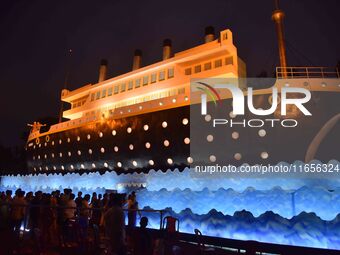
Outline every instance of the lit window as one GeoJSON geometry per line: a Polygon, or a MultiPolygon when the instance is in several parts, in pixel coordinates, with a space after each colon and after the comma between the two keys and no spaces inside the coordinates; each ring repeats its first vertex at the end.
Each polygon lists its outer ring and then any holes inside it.
{"type": "Polygon", "coordinates": [[[100,92],[99,90],[96,94],[96,99],[97,101],[100,97],[100,92]]]}
{"type": "Polygon", "coordinates": [[[148,125],[144,125],[143,128],[146,132],[149,128],[149,126],[148,125]]]}
{"type": "Polygon", "coordinates": [[[81,164],[81,169],[84,169],[85,168],[84,164],[81,164]]]}
{"type": "Polygon", "coordinates": [[[168,71],[168,78],[173,78],[174,76],[174,68],[169,68],[168,71]]]}
{"type": "Polygon", "coordinates": [[[81,154],[81,151],[79,150],[78,149],[77,153],[80,157],[81,154]]]}
{"type": "Polygon", "coordinates": [[[189,139],[188,137],[184,139],[184,143],[187,144],[191,143],[190,142],[190,137],[189,139]]]}
{"type": "Polygon", "coordinates": [[[189,122],[190,121],[186,118],[185,117],[182,121],[183,126],[184,125],[187,125],[189,122]]]}
{"type": "Polygon", "coordinates": [[[162,123],[162,127],[165,128],[166,128],[168,124],[166,123],[168,122],[164,121],[162,123]]]}
{"type": "Polygon", "coordinates": [[[128,82],[128,90],[132,90],[133,88],[133,81],[132,80],[128,82]]]}
{"type": "Polygon", "coordinates": [[[61,168],[63,171],[65,169],[63,165],[62,164],[61,168]]]}
{"type": "Polygon", "coordinates": [[[60,158],[64,155],[60,152],[59,155],[60,158]]]}
{"type": "Polygon", "coordinates": [[[53,166],[53,170],[56,170],[56,166],[53,166]]]}
{"type": "Polygon", "coordinates": [[[70,143],[71,139],[70,141],[70,138],[67,138],[67,142],[70,143]]]}
{"type": "Polygon", "coordinates": [[[122,163],[121,162],[117,162],[117,166],[120,167],[122,167],[122,163]]]}
{"type": "Polygon", "coordinates": [[[176,98],[173,98],[172,101],[174,103],[176,103],[176,98]]]}
{"type": "Polygon", "coordinates": [[[105,153],[105,149],[102,147],[100,150],[101,153],[105,153]]]}
{"type": "Polygon", "coordinates": [[[134,148],[133,144],[130,144],[129,147],[130,150],[133,150],[134,148]]]}
{"type": "Polygon", "coordinates": [[[205,63],[204,66],[204,70],[210,70],[211,68],[211,62],[207,62],[209,63],[205,63]]]}
{"type": "Polygon", "coordinates": [[[46,166],[45,169],[48,170],[48,166],[46,166]]]}
{"type": "Polygon", "coordinates": [[[165,78],[165,71],[163,70],[164,71],[160,71],[159,74],[159,81],[163,81],[165,78]]]}
{"type": "Polygon", "coordinates": [[[144,76],[143,79],[143,86],[147,85],[148,83],[149,76],[148,78],[148,76],[144,76]]]}
{"type": "Polygon", "coordinates": [[[79,143],[80,139],[80,136],[77,136],[77,140],[79,143]]]}
{"type": "Polygon", "coordinates": [[[89,133],[87,136],[88,141],[89,140],[91,139],[91,135],[89,133]]]}
{"type": "Polygon", "coordinates": [[[121,92],[124,92],[126,89],[126,83],[122,83],[121,86],[121,92]]]}
{"type": "Polygon", "coordinates": [[[212,162],[215,162],[216,160],[216,156],[214,155],[210,155],[209,159],[211,163],[212,162]]]}
{"type": "Polygon", "coordinates": [[[127,128],[127,133],[131,133],[132,132],[132,128],[130,127],[127,128]]]}
{"type": "Polygon", "coordinates": [[[103,133],[101,132],[99,132],[99,137],[102,138],[103,137],[103,133]]]}
{"type": "Polygon", "coordinates": [[[53,147],[55,143],[54,142],[53,140],[51,144],[52,144],[52,145],[53,147]]]}
{"type": "Polygon", "coordinates": [[[112,132],[113,137],[114,135],[115,137],[117,133],[114,129],[112,132]]]}
{"type": "Polygon", "coordinates": [[[62,140],[60,138],[59,143],[60,144],[62,144],[62,140]]]}
{"type": "Polygon", "coordinates": [[[136,79],[135,84],[135,88],[136,88],[140,87],[141,81],[140,77],[139,79],[136,79]]]}
{"type": "Polygon", "coordinates": [[[149,164],[153,166],[154,165],[154,161],[153,160],[149,160],[149,164]]]}
{"type": "Polygon", "coordinates": [[[191,75],[192,71],[191,68],[186,68],[185,71],[185,75],[191,75]]]}
{"type": "Polygon", "coordinates": [[[54,153],[52,153],[51,156],[53,159],[55,157],[54,153]]]}
{"type": "Polygon", "coordinates": [[[102,92],[102,96],[100,97],[105,98],[106,96],[106,89],[103,89],[102,92]]]}
{"type": "Polygon", "coordinates": [[[92,164],[92,168],[96,168],[96,166],[93,162],[92,164]]]}
{"type": "Polygon", "coordinates": [[[156,73],[152,73],[151,76],[151,83],[155,83],[157,80],[157,74],[156,73]]]}
{"type": "Polygon", "coordinates": [[[118,146],[115,146],[114,149],[115,152],[118,152],[119,149],[118,146]]]}
{"type": "Polygon", "coordinates": [[[47,157],[46,153],[44,156],[45,160],[47,157]]]}
{"type": "Polygon", "coordinates": [[[137,167],[135,166],[137,166],[137,162],[135,161],[132,162],[133,166],[137,167]]]}
{"type": "Polygon", "coordinates": [[[68,155],[70,158],[71,156],[71,152],[69,150],[68,155]]]}
{"type": "Polygon", "coordinates": [[[148,142],[147,143],[146,141],[145,146],[148,150],[151,146],[152,145],[148,142]]]}
{"type": "Polygon", "coordinates": [[[72,165],[70,166],[73,171],[74,167],[74,166],[72,165]]]}
{"type": "Polygon", "coordinates": [[[40,159],[40,155],[38,155],[38,159],[40,159]]]}
{"type": "Polygon", "coordinates": [[[141,111],[143,107],[140,105],[139,108],[141,111]]]}
{"type": "Polygon", "coordinates": [[[89,154],[92,154],[93,150],[92,152],[92,149],[90,149],[88,150],[89,154]]]}
{"type": "Polygon", "coordinates": [[[119,90],[119,85],[115,85],[114,88],[114,94],[118,94],[119,90]]]}
{"type": "Polygon", "coordinates": [[[201,72],[201,65],[198,65],[194,67],[194,72],[197,73],[201,72]]]}
{"type": "Polygon", "coordinates": [[[159,105],[162,106],[164,104],[161,102],[159,102],[159,105]]]}
{"type": "Polygon", "coordinates": [[[47,143],[45,141],[44,146],[47,147],[47,143]]]}
{"type": "Polygon", "coordinates": [[[108,96],[112,96],[112,87],[111,87],[109,88],[108,89],[108,96]]]}
{"type": "Polygon", "coordinates": [[[164,140],[163,144],[164,144],[165,147],[168,147],[170,144],[168,140],[164,140]]]}
{"type": "Polygon", "coordinates": [[[216,60],[215,60],[214,64],[215,62],[215,68],[221,67],[222,65],[222,60],[220,59],[216,60]]]}
{"type": "Polygon", "coordinates": [[[233,57],[227,57],[225,60],[225,65],[233,65],[233,57]]]}
{"type": "Polygon", "coordinates": [[[186,95],[185,97],[185,101],[188,101],[188,97],[186,95]]]}
{"type": "Polygon", "coordinates": [[[106,161],[104,164],[105,169],[106,168],[108,168],[108,163],[106,161]]]}
{"type": "Polygon", "coordinates": [[[170,158],[168,158],[167,161],[167,163],[171,165],[172,163],[173,165],[173,160],[170,158]]]}

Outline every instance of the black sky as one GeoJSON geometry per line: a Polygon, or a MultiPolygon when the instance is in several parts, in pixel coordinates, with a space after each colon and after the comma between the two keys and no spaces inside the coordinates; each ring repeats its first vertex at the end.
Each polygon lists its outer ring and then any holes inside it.
{"type": "MultiPolygon", "coordinates": [[[[174,53],[202,43],[205,26],[212,25],[218,31],[228,28],[232,30],[239,55],[247,64],[248,76],[254,76],[264,70],[271,74],[278,61],[277,47],[274,26],[270,18],[274,0],[177,0],[125,1],[121,0],[109,1],[100,1],[20,0],[2,0],[0,10],[0,64],[1,106],[0,144],[11,146],[20,144],[20,133],[26,129],[26,124],[45,116],[57,116],[59,108],[59,96],[64,81],[68,49],[73,48],[72,66],[68,88],[73,89],[96,81],[99,62],[101,58],[107,58],[109,62],[109,77],[129,71],[134,49],[139,48],[143,50],[143,65],[150,64],[161,59],[161,43],[164,38],[172,38],[174,53]]],[[[281,0],[281,6],[286,13],[285,28],[287,41],[292,45],[288,51],[288,65],[335,66],[340,57],[340,47],[339,20],[340,0],[281,0]]]]}

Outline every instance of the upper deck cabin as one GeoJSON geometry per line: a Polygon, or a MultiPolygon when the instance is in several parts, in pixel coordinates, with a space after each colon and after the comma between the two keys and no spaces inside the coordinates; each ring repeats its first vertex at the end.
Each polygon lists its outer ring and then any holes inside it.
{"type": "Polygon", "coordinates": [[[220,78],[245,76],[246,70],[245,63],[237,56],[237,49],[233,43],[232,33],[229,29],[219,32],[219,37],[215,40],[212,34],[206,33],[205,43],[190,49],[171,55],[171,43],[165,43],[163,47],[163,60],[159,62],[140,68],[141,55],[138,51],[135,55],[133,65],[135,70],[113,78],[105,79],[105,63],[101,66],[99,74],[99,82],[95,84],[90,84],[75,90],[71,91],[65,89],[62,91],[61,100],[71,104],[71,108],[63,112],[63,117],[72,120],[81,119],[85,122],[100,118],[110,117],[114,118],[123,117],[177,107],[184,105],[189,104],[190,88],[190,79],[197,78],[220,78]]]}

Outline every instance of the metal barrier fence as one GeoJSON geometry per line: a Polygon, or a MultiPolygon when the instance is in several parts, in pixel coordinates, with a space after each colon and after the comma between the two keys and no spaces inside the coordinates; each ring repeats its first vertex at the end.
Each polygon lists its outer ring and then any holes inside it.
{"type": "Polygon", "coordinates": [[[340,78],[340,72],[339,68],[321,67],[276,67],[276,75],[277,79],[296,78],[340,78]]]}

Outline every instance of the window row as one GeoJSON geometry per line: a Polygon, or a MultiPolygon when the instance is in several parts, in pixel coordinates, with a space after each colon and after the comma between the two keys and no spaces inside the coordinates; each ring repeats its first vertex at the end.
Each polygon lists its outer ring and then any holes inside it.
{"type": "Polygon", "coordinates": [[[203,71],[207,71],[212,69],[222,67],[222,65],[232,65],[233,63],[233,57],[228,57],[224,59],[218,59],[201,64],[196,65],[185,69],[185,75],[190,75],[194,73],[199,73],[203,71]]]}
{"type": "Polygon", "coordinates": [[[94,101],[120,93],[141,87],[150,84],[155,83],[158,81],[164,81],[165,79],[169,79],[174,77],[174,69],[173,67],[166,70],[160,70],[162,71],[152,73],[127,82],[121,82],[123,83],[116,84],[112,87],[107,88],[100,90],[97,91],[91,94],[90,101],[94,101]]]}

